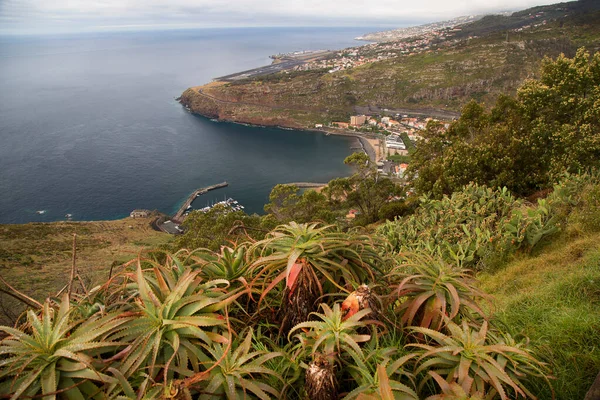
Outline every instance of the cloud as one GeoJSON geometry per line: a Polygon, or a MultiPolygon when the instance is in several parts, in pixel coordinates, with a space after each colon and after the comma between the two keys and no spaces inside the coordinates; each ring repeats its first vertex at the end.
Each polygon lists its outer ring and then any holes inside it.
{"type": "Polygon", "coordinates": [[[7,31],[39,32],[44,31],[81,31],[125,27],[204,27],[227,26],[336,25],[353,25],[372,26],[382,24],[389,26],[402,26],[409,22],[427,22],[471,14],[478,14],[524,8],[536,5],[549,4],[553,1],[541,0],[384,0],[368,3],[363,0],[128,0],[0,0],[0,29],[7,31]]]}

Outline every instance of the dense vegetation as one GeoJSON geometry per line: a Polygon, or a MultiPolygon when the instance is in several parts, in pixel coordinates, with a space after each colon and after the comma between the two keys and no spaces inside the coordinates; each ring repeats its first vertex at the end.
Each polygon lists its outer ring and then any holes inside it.
{"type": "Polygon", "coordinates": [[[489,112],[474,101],[466,105],[460,118],[446,132],[436,123],[429,125],[423,135],[424,139],[412,155],[410,168],[413,174],[415,188],[421,192],[430,192],[437,196],[451,193],[471,181],[495,187],[505,186],[518,195],[528,195],[538,190],[547,188],[552,179],[564,171],[574,172],[600,166],[600,106],[600,52],[592,57],[581,48],[572,60],[562,55],[555,60],[545,59],[542,67],[540,79],[525,82],[518,91],[517,98],[502,96],[489,112]]]}
{"type": "Polygon", "coordinates": [[[356,154],[345,160],[357,170],[353,176],[333,181],[320,193],[284,186],[274,188],[264,217],[215,210],[206,214],[192,213],[185,233],[171,250],[148,252],[118,266],[94,287],[71,279],[59,293],[43,301],[26,298],[31,307],[13,327],[0,327],[6,336],[0,343],[0,396],[11,398],[125,399],[188,398],[429,399],[583,398],[600,368],[600,313],[598,289],[600,278],[600,176],[594,166],[598,159],[600,58],[580,51],[575,58],[545,62],[540,80],[525,83],[516,99],[503,97],[490,113],[473,102],[445,134],[432,124],[412,155],[417,174],[413,183],[418,193],[410,197],[392,181],[380,177],[364,155],[356,154]],[[508,152],[492,146],[496,137],[512,143],[508,152]],[[341,217],[350,206],[361,212],[353,221],[341,217]],[[521,196],[547,187],[532,203],[521,196]],[[450,168],[461,160],[464,169],[450,168]],[[495,292],[501,300],[494,300],[487,292],[495,292]],[[518,181],[519,165],[526,169],[518,181]],[[309,222],[317,217],[326,222],[309,222]]]}

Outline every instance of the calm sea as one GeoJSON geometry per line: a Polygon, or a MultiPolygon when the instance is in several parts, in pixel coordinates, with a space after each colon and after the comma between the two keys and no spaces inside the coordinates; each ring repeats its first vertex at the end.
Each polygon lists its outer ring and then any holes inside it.
{"type": "Polygon", "coordinates": [[[342,160],[351,152],[351,139],[313,133],[261,128],[214,122],[188,113],[174,99],[188,87],[210,82],[211,78],[271,63],[268,56],[275,53],[311,49],[337,49],[360,44],[352,39],[373,28],[315,29],[233,29],[130,33],[91,34],[72,36],[0,38],[0,223],[18,223],[61,220],[71,213],[74,220],[97,220],[122,218],[135,208],[157,209],[172,214],[194,189],[226,180],[231,186],[201,197],[194,205],[198,208],[227,197],[234,197],[250,212],[261,212],[271,189],[277,183],[301,181],[322,182],[349,173],[342,160]]]}

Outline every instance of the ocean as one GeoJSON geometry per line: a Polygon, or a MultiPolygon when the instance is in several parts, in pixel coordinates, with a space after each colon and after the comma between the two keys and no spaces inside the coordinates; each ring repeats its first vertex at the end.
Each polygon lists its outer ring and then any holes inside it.
{"type": "Polygon", "coordinates": [[[229,186],[202,196],[193,204],[196,209],[232,196],[251,213],[261,213],[272,187],[278,183],[299,182],[322,182],[351,173],[342,160],[351,153],[352,138],[328,136],[318,133],[254,127],[212,121],[189,113],[175,100],[186,88],[209,82],[212,78],[271,63],[268,55],[299,50],[338,49],[361,44],[352,39],[374,28],[238,28],[152,32],[102,33],[55,36],[0,37],[0,223],[19,223],[64,220],[69,213],[73,220],[101,220],[122,218],[138,207],[173,214],[188,195],[197,188],[227,181],[229,186]]]}

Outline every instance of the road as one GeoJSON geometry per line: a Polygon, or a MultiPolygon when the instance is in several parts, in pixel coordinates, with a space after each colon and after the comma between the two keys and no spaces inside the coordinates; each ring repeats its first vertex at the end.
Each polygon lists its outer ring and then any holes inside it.
{"type": "Polygon", "coordinates": [[[460,113],[448,110],[435,109],[431,108],[413,109],[392,109],[382,108],[375,106],[355,106],[355,110],[357,114],[372,115],[388,115],[393,116],[397,114],[404,115],[439,118],[440,119],[454,119],[460,117],[460,113]]]}

